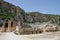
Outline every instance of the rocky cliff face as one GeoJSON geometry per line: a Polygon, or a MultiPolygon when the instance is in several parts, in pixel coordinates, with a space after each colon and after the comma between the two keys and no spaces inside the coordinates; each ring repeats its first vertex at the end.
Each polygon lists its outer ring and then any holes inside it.
{"type": "Polygon", "coordinates": [[[26,15],[25,19],[27,23],[29,22],[30,23],[41,22],[39,23],[48,22],[50,21],[50,23],[57,24],[59,24],[60,20],[59,22],[60,16],[58,15],[46,14],[45,14],[38,12],[28,12],[26,15]],[[27,18],[28,18],[28,19],[27,20],[27,18]],[[28,20],[29,20],[29,21],[28,22],[28,20]]]}
{"type": "Polygon", "coordinates": [[[54,15],[48,14],[44,14],[37,12],[30,12],[26,13],[23,9],[12,4],[2,0],[0,0],[0,19],[4,18],[7,19],[11,19],[11,18],[17,21],[19,20],[25,22],[26,23],[30,23],[41,22],[39,23],[51,21],[51,23],[59,23],[60,21],[59,19],[60,17],[59,15],[54,15]]]}
{"type": "Polygon", "coordinates": [[[18,18],[17,13],[19,16],[19,18],[22,14],[23,12],[24,14],[24,10],[21,8],[12,4],[2,0],[0,0],[0,18],[5,18],[9,19],[14,18],[17,16],[18,18]]]}

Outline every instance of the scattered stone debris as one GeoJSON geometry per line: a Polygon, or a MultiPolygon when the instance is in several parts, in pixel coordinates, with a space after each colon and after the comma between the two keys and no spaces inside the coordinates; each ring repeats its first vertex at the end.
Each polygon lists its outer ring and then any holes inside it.
{"type": "MultiPolygon", "coordinates": [[[[54,32],[59,31],[59,29],[57,25],[51,24],[46,24],[45,26],[41,25],[43,26],[42,28],[40,24],[39,28],[38,26],[33,27],[35,26],[28,26],[30,27],[26,26],[22,28],[18,31],[15,31],[15,34],[21,34],[19,35],[30,34],[39,34],[45,32],[54,32]]],[[[26,23],[26,25],[27,25],[27,24],[26,23]]],[[[36,24],[35,23],[35,25],[36,25],[36,24]]]]}

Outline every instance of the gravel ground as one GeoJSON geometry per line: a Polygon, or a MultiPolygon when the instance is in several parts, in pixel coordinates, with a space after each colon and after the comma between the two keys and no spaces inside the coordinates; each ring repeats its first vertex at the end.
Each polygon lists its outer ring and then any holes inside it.
{"type": "Polygon", "coordinates": [[[52,32],[46,33],[46,32],[41,34],[37,34],[25,35],[16,35],[12,32],[7,32],[5,33],[0,33],[0,40],[60,40],[60,32],[52,32]]]}

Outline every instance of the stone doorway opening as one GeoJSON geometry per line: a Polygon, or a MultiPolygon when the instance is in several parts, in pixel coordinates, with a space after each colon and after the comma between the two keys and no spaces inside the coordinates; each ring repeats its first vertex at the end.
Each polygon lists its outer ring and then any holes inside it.
{"type": "Polygon", "coordinates": [[[13,22],[11,22],[11,27],[13,27],[13,22]]]}
{"type": "Polygon", "coordinates": [[[7,32],[8,28],[8,23],[5,23],[5,32],[7,32]]]}
{"type": "Polygon", "coordinates": [[[1,32],[3,24],[3,23],[0,22],[0,32],[1,32]]]}

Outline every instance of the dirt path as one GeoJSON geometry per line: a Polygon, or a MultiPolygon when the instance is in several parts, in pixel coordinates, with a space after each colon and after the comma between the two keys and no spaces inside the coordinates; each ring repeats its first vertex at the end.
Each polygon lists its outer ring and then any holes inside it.
{"type": "Polygon", "coordinates": [[[16,35],[12,32],[7,32],[9,33],[0,33],[0,40],[60,40],[60,33],[59,32],[53,33],[45,33],[39,34],[27,35],[16,35]]]}

